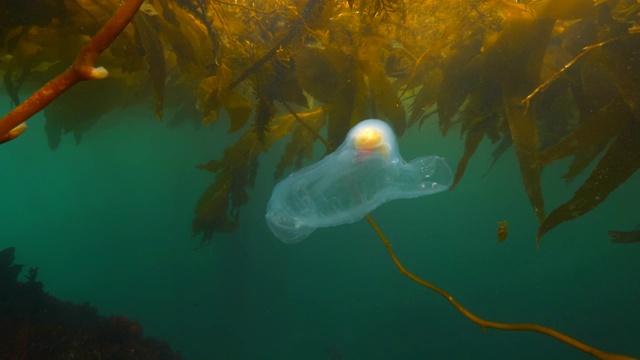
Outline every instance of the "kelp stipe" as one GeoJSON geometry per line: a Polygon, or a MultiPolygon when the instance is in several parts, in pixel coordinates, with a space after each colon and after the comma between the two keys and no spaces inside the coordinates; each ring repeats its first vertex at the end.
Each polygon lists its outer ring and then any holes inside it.
{"type": "MultiPolygon", "coordinates": [[[[478,325],[484,330],[488,328],[509,331],[528,331],[541,333],[559,340],[599,359],[608,360],[634,360],[635,358],[626,355],[607,353],[579,341],[553,329],[536,324],[519,323],[513,324],[489,321],[476,316],[456,301],[449,293],[438,287],[420,278],[407,270],[394,253],[390,242],[370,215],[366,213],[365,217],[373,229],[382,241],[392,260],[401,273],[409,278],[413,281],[437,293],[446,299],[460,312],[471,321],[478,325]]],[[[372,143],[379,153],[381,148],[377,141],[363,141],[368,144],[372,143]]],[[[304,124],[302,120],[292,111],[290,110],[292,114],[298,122],[304,124]]],[[[314,136],[318,137],[326,146],[327,142],[316,132],[314,136]]],[[[347,140],[349,137],[357,126],[348,133],[347,140]]],[[[327,151],[334,151],[331,147],[327,145],[327,151]]],[[[315,230],[313,229],[306,236],[315,230]]]]}

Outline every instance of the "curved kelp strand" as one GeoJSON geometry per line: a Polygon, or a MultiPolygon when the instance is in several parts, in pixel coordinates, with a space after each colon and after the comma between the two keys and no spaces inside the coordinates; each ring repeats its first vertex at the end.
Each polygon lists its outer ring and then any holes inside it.
{"type": "MultiPolygon", "coordinates": [[[[371,226],[383,243],[392,260],[402,275],[406,276],[413,281],[437,293],[448,301],[460,312],[471,321],[478,325],[484,330],[490,328],[507,331],[522,331],[537,332],[552,337],[576,348],[599,359],[608,360],[631,360],[636,358],[624,355],[605,352],[577,340],[551,328],[536,324],[518,323],[514,324],[490,321],[480,318],[472,313],[454,299],[454,297],[442,289],[420,278],[407,270],[397,257],[392,249],[392,245],[379,227],[368,213],[365,217],[371,226]]],[[[328,143],[317,133],[313,133],[325,144],[328,143]]],[[[292,112],[297,121],[301,123],[304,122],[292,112]]],[[[334,151],[331,147],[327,146],[328,151],[334,151]]]]}
{"type": "Polygon", "coordinates": [[[541,333],[557,339],[599,359],[610,360],[631,360],[636,358],[624,355],[608,353],[595,348],[579,341],[551,328],[536,324],[518,323],[514,324],[489,321],[481,318],[475,315],[457,302],[450,294],[438,287],[420,278],[407,270],[394,253],[391,244],[383,233],[379,228],[370,215],[366,215],[365,217],[384,244],[395,265],[399,270],[401,274],[406,276],[415,282],[437,293],[448,301],[460,312],[471,321],[478,325],[484,330],[488,328],[509,331],[528,331],[541,333]]]}
{"type": "Polygon", "coordinates": [[[81,51],[72,66],[64,72],[43,86],[22,103],[6,115],[0,121],[0,143],[13,139],[25,130],[23,123],[33,115],[41,110],[63,93],[78,82],[86,80],[102,79],[108,76],[106,68],[94,66],[98,57],[118,36],[131,21],[142,4],[143,0],[125,0],[109,20],[81,51]]]}

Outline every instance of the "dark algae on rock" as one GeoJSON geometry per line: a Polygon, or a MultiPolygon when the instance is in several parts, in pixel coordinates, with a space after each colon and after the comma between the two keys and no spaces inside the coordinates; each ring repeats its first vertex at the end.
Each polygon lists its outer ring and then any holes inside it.
{"type": "Polygon", "coordinates": [[[14,264],[15,248],[11,247],[0,251],[0,360],[36,359],[181,359],[180,355],[172,351],[166,342],[144,337],[141,325],[122,316],[100,316],[97,309],[86,303],[78,305],[58,299],[43,290],[43,283],[37,280],[38,269],[30,267],[26,275],[26,281],[17,280],[25,266],[14,264]]]}

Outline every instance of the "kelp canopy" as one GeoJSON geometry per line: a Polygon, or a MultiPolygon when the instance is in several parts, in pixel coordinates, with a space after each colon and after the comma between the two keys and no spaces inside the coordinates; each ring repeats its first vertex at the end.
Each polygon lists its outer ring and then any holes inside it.
{"type": "MultiPolygon", "coordinates": [[[[101,56],[98,63],[108,69],[109,77],[69,91],[56,100],[60,105],[45,109],[47,138],[52,151],[58,147],[64,134],[72,133],[76,142],[105,114],[115,107],[152,102],[154,116],[173,127],[190,123],[204,126],[216,121],[228,121],[228,133],[243,132],[236,143],[226,149],[222,158],[197,166],[214,174],[213,181],[196,204],[192,232],[206,244],[216,232],[231,232],[239,226],[240,210],[249,200],[248,191],[254,184],[261,154],[279,140],[288,142],[273,175],[280,178],[289,168],[299,168],[305,158],[310,158],[319,132],[326,127],[328,150],[341,143],[349,128],[364,118],[386,119],[400,136],[409,127],[422,125],[427,119],[437,119],[443,136],[457,129],[465,139],[464,151],[456,170],[454,188],[462,179],[466,168],[481,141],[486,138],[495,144],[494,161],[511,148],[515,149],[523,184],[539,224],[538,239],[560,224],[583,215],[601,203],[640,167],[640,3],[636,0],[546,0],[534,1],[484,0],[349,0],[345,1],[315,0],[218,1],[214,0],[150,0],[144,3],[132,22],[101,56]],[[589,168],[591,172],[569,201],[549,211],[545,206],[540,177],[544,167],[569,156],[573,159],[562,178],[568,182],[589,168]]],[[[37,88],[69,67],[80,50],[116,10],[119,0],[43,0],[36,11],[24,2],[13,1],[0,4],[0,29],[3,41],[0,67],[6,95],[15,106],[21,102],[24,91],[37,88]]]]}

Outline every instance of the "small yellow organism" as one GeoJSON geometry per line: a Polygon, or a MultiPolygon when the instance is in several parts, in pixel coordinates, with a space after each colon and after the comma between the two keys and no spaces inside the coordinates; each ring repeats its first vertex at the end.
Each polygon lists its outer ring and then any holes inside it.
{"type": "Polygon", "coordinates": [[[375,151],[379,151],[385,159],[388,157],[388,148],[386,142],[385,144],[383,133],[379,130],[372,127],[367,127],[356,133],[353,139],[353,144],[356,149],[365,154],[369,154],[375,151]]]}
{"type": "Polygon", "coordinates": [[[497,238],[500,243],[506,240],[506,239],[508,235],[508,222],[505,220],[497,222],[499,226],[498,226],[497,230],[498,234],[497,238]]]}

